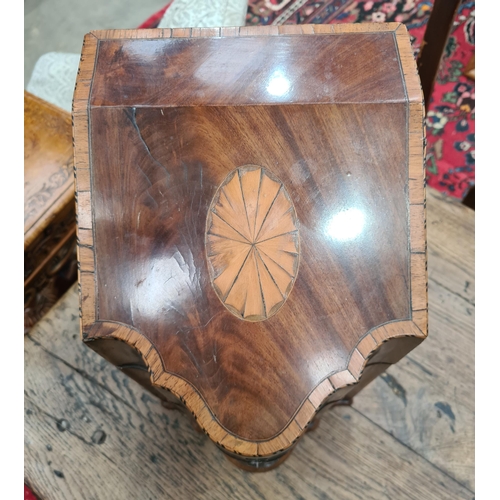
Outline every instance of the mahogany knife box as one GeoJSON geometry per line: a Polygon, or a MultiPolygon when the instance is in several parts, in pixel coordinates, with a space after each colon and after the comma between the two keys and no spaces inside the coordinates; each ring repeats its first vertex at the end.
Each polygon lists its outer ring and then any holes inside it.
{"type": "Polygon", "coordinates": [[[258,27],[97,31],[85,36],[73,107],[78,226],[78,249],[82,339],[85,343],[173,407],[183,408],[194,418],[198,427],[235,463],[249,470],[268,470],[285,460],[321,410],[348,400],[427,337],[427,294],[423,107],[421,87],[406,27],[397,23],[380,24],[277,26],[258,27]]]}

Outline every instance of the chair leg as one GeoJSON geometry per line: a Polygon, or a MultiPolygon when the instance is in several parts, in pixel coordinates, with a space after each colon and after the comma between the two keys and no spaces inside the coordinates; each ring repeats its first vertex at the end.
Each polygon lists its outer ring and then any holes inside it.
{"type": "Polygon", "coordinates": [[[428,23],[417,61],[417,65],[421,81],[425,104],[426,113],[427,112],[430,99],[444,49],[448,40],[460,2],[460,0],[435,0],[434,5],[428,23]]]}

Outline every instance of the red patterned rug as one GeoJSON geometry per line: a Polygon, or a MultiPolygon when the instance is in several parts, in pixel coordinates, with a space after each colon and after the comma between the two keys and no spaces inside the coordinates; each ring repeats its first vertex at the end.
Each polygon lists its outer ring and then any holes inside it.
{"type": "Polygon", "coordinates": [[[38,500],[37,498],[29,487],[25,484],[24,485],[24,500],[38,500]]]}
{"type": "MultiPolygon", "coordinates": [[[[475,181],[475,82],[462,74],[474,52],[475,36],[475,1],[462,1],[443,58],[429,106],[427,121],[427,157],[426,161],[428,185],[442,192],[462,199],[475,181]]],[[[246,25],[321,24],[371,22],[402,22],[408,27],[415,55],[418,55],[434,0],[389,0],[383,1],[361,0],[249,0],[246,25]]]]}

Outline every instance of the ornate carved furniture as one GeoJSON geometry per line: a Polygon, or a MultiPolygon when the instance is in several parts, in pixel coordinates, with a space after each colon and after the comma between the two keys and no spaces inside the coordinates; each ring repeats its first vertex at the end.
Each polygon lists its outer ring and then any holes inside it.
{"type": "Polygon", "coordinates": [[[24,197],[24,279],[25,299],[24,330],[25,334],[48,311],[76,279],[76,235],[74,190],[73,157],[71,134],[71,118],[70,114],[25,91],[24,98],[24,197]]]}
{"type": "Polygon", "coordinates": [[[79,272],[82,338],[88,345],[174,407],[188,409],[200,427],[232,461],[251,470],[263,470],[283,462],[322,408],[345,401],[420,343],[427,336],[427,291],[422,92],[406,29],[400,24],[108,31],[90,32],[85,38],[73,104],[79,247],[79,272]]]}

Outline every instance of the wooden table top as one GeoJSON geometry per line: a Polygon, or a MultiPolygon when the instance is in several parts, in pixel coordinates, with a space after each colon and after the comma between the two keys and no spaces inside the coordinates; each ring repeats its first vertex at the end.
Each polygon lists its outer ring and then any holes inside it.
{"type": "Polygon", "coordinates": [[[204,434],[197,433],[183,414],[164,408],[158,400],[79,341],[78,301],[76,284],[25,339],[25,480],[42,499],[187,498],[241,498],[432,499],[472,499],[474,488],[474,212],[452,199],[446,198],[428,189],[429,336],[427,340],[356,396],[353,407],[338,407],[325,412],[318,428],[304,437],[288,460],[275,470],[259,474],[244,472],[230,464],[204,434]]]}

